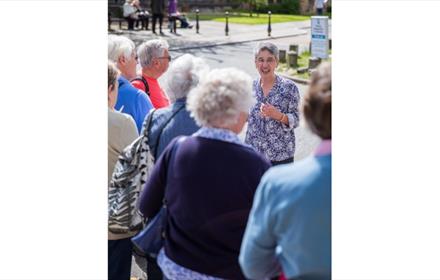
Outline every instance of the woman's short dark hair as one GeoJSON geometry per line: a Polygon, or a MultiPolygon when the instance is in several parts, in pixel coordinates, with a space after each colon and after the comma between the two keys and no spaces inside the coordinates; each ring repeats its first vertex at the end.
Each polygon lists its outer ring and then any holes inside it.
{"type": "Polygon", "coordinates": [[[311,84],[310,82],[309,90],[304,99],[303,111],[307,124],[313,132],[323,139],[331,139],[331,67],[330,63],[324,63],[319,66],[317,70],[312,73],[311,84]]]}

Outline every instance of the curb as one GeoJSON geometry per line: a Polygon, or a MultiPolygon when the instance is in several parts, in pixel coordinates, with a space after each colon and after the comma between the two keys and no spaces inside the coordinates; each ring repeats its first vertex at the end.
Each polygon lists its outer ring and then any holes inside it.
{"type": "Polygon", "coordinates": [[[300,78],[284,74],[285,73],[276,73],[279,75],[283,77],[294,81],[295,82],[302,84],[307,85],[310,83],[310,80],[300,78]]]}
{"type": "Polygon", "coordinates": [[[231,45],[244,43],[251,42],[262,41],[266,40],[275,39],[285,38],[301,36],[307,34],[307,32],[296,34],[292,35],[274,36],[273,36],[265,38],[249,39],[245,40],[241,40],[230,42],[223,42],[209,43],[205,45],[197,45],[181,47],[171,48],[168,50],[172,51],[176,51],[192,49],[203,48],[208,48],[226,45],[231,45]]]}

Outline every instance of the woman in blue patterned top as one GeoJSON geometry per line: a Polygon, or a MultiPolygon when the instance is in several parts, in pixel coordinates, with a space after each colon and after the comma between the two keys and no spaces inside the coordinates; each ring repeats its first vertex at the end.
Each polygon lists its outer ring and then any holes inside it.
{"type": "Polygon", "coordinates": [[[295,138],[294,129],[299,125],[299,115],[298,106],[300,98],[298,89],[294,82],[286,79],[275,74],[275,70],[278,64],[279,58],[279,51],[275,44],[264,42],[258,44],[254,51],[256,68],[261,76],[253,82],[253,91],[257,101],[251,109],[248,121],[248,127],[245,142],[251,145],[258,151],[262,153],[275,165],[293,162],[295,149],[295,138]]]}

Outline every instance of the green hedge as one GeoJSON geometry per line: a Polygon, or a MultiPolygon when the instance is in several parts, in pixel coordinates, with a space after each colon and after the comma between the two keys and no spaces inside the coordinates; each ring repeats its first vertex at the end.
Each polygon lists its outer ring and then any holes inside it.
{"type": "Polygon", "coordinates": [[[269,11],[273,12],[271,13],[284,14],[300,14],[300,5],[299,0],[281,0],[283,1],[279,4],[257,4],[257,8],[256,9],[257,11],[262,13],[266,13],[269,11]]]}

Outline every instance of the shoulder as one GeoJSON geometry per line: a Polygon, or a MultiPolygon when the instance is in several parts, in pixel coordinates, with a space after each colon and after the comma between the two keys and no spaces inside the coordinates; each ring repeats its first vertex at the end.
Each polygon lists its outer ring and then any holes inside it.
{"type": "MultiPolygon", "coordinates": [[[[262,185],[267,185],[268,191],[274,195],[281,197],[289,196],[290,197],[301,197],[306,191],[312,187],[324,177],[331,175],[331,167],[324,166],[320,160],[313,156],[309,157],[294,163],[277,166],[271,168],[266,172],[261,181],[262,185]]],[[[328,183],[330,184],[331,179],[328,176],[328,183]]]]}
{"type": "Polygon", "coordinates": [[[115,122],[121,125],[127,126],[131,126],[135,127],[135,124],[133,118],[129,115],[128,114],[116,111],[109,111],[109,118],[113,120],[115,122]]]}
{"type": "Polygon", "coordinates": [[[299,90],[295,82],[287,78],[277,75],[277,79],[279,80],[280,88],[285,89],[286,89],[288,93],[299,93],[299,90]]]}

